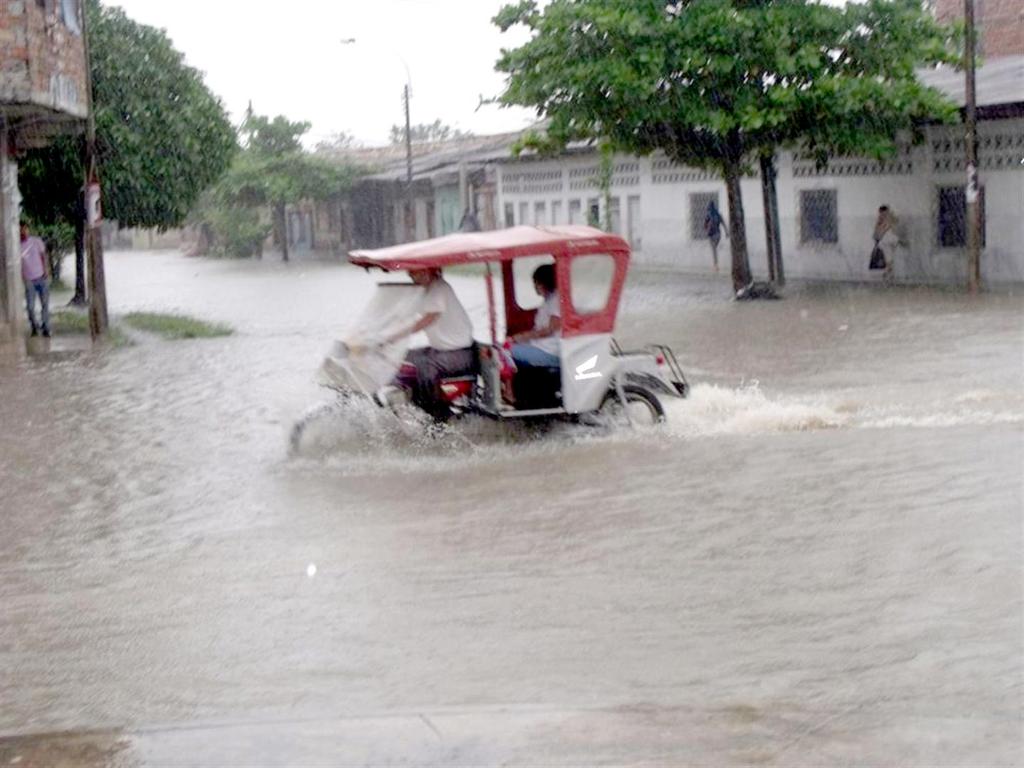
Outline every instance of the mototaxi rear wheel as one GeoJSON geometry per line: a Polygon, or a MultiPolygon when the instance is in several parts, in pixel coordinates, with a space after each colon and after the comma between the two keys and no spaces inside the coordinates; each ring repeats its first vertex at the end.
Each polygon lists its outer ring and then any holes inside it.
{"type": "Polygon", "coordinates": [[[597,414],[599,423],[611,427],[622,426],[653,427],[665,422],[666,418],[663,406],[657,396],[646,388],[633,384],[622,385],[622,393],[626,402],[623,403],[616,388],[609,389],[597,414]]]}

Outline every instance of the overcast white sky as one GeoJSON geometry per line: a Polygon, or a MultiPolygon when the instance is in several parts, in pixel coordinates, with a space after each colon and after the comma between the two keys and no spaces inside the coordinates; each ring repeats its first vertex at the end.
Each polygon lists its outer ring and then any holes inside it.
{"type": "MultiPolygon", "coordinates": [[[[239,120],[251,99],[257,112],[312,122],[309,144],[343,130],[369,146],[387,143],[390,126],[404,121],[401,94],[406,78],[405,60],[413,85],[412,122],[423,123],[440,119],[457,128],[483,134],[523,128],[535,119],[531,110],[478,106],[480,96],[495,96],[502,90],[502,79],[493,69],[502,47],[514,47],[527,39],[522,29],[502,34],[490,21],[507,0],[273,0],[103,0],[123,8],[134,20],[164,29],[190,64],[205,72],[208,86],[223,99],[235,120],[239,120]],[[343,45],[341,39],[355,38],[355,44],[343,45]]],[[[824,0],[839,5],[846,0],[824,0]]]]}
{"type": "Polygon", "coordinates": [[[492,69],[502,46],[514,46],[526,38],[521,33],[502,35],[490,20],[505,2],[501,0],[289,0],[285,2],[253,2],[249,0],[104,0],[110,5],[120,5],[133,20],[165,29],[188,63],[204,72],[209,88],[222,98],[235,119],[240,117],[250,99],[259,113],[313,122],[310,138],[314,141],[338,131],[348,132],[367,145],[386,144],[390,126],[403,121],[401,94],[407,75],[401,59],[407,62],[413,86],[412,123],[431,122],[438,118],[458,128],[482,134],[522,128],[534,119],[531,111],[488,106],[477,109],[480,95],[491,96],[501,92],[502,78],[492,69]],[[356,38],[355,44],[341,45],[342,38],[356,38]]]}

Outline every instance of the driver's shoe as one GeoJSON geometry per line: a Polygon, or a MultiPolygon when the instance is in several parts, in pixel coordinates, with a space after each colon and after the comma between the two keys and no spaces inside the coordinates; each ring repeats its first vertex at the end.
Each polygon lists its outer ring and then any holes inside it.
{"type": "Polygon", "coordinates": [[[373,399],[376,404],[381,407],[392,407],[402,404],[406,399],[406,395],[402,389],[393,385],[385,385],[374,393],[373,399]]]}

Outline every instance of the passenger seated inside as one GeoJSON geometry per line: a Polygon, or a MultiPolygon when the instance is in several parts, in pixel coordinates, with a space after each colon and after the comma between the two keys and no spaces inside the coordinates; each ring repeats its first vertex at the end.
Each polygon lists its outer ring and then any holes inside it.
{"type": "Polygon", "coordinates": [[[510,351],[517,367],[533,367],[556,368],[560,366],[560,350],[559,337],[561,329],[561,317],[554,265],[546,264],[537,268],[533,274],[534,288],[544,301],[535,314],[533,330],[515,334],[510,338],[513,343],[510,351]]]}
{"type": "MultiPolygon", "coordinates": [[[[544,301],[535,314],[533,329],[512,335],[510,353],[520,374],[516,376],[522,385],[527,378],[534,383],[538,380],[536,376],[528,376],[529,369],[558,369],[560,365],[560,345],[561,317],[554,265],[547,264],[539,267],[533,273],[534,288],[544,301]]],[[[503,388],[503,395],[510,404],[524,399],[515,395],[509,381],[503,388]]]]}

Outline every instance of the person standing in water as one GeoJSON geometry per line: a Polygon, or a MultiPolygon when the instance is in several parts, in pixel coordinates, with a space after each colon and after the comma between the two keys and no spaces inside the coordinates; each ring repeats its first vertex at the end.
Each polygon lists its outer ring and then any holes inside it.
{"type": "Polygon", "coordinates": [[[704,230],[711,244],[714,270],[717,274],[719,270],[718,253],[718,249],[725,223],[724,220],[718,210],[716,202],[713,200],[709,202],[703,224],[704,230]]]}
{"type": "Polygon", "coordinates": [[[876,247],[880,248],[884,254],[885,264],[883,275],[883,280],[890,281],[894,278],[895,253],[898,247],[905,243],[899,231],[899,221],[887,205],[881,205],[878,210],[878,214],[874,228],[873,237],[876,247]]]}
{"type": "Polygon", "coordinates": [[[51,274],[45,246],[41,238],[30,235],[28,224],[23,222],[20,227],[21,263],[22,274],[25,290],[26,308],[32,336],[36,336],[39,332],[34,309],[35,299],[38,294],[40,304],[42,333],[44,337],[50,337],[49,316],[49,295],[51,274]]]}

